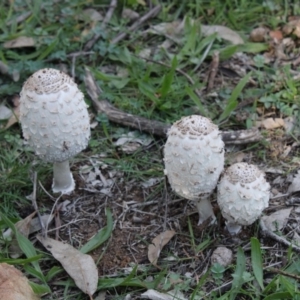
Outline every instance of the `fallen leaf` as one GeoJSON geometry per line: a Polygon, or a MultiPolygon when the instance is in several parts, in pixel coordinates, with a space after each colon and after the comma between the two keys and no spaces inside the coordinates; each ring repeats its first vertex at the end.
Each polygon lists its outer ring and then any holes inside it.
{"type": "Polygon", "coordinates": [[[10,109],[3,104],[1,104],[0,107],[0,120],[4,120],[9,119],[12,115],[12,113],[11,109],[10,109]]]}
{"type": "Polygon", "coordinates": [[[298,170],[298,172],[294,175],[291,183],[288,188],[288,191],[287,191],[289,194],[300,191],[300,170],[298,170]]]}
{"type": "Polygon", "coordinates": [[[41,299],[36,295],[35,295],[31,287],[28,282],[28,280],[19,270],[12,266],[5,263],[0,263],[0,300],[36,300],[41,299]]]}
{"type": "Polygon", "coordinates": [[[78,288],[91,297],[95,292],[97,288],[98,278],[98,273],[96,265],[94,261],[90,255],[84,254],[72,247],[71,245],[60,242],[50,238],[44,238],[40,235],[36,237],[43,245],[48,251],[50,251],[54,258],[60,262],[65,270],[73,279],[78,288]]]}
{"type": "Polygon", "coordinates": [[[260,122],[260,126],[263,127],[268,130],[277,128],[284,127],[285,125],[284,120],[281,118],[267,118],[260,122]]]}
{"type": "MultiPolygon", "coordinates": [[[[185,20],[178,20],[171,22],[166,22],[151,26],[152,27],[144,32],[149,33],[161,35],[166,35],[171,37],[174,39],[183,37],[183,32],[185,20]]],[[[230,42],[235,45],[240,44],[244,44],[243,40],[239,34],[227,27],[220,25],[201,25],[201,32],[204,36],[208,36],[217,33],[219,37],[230,42]]],[[[191,19],[190,22],[191,25],[195,23],[195,20],[191,19]]]]}
{"type": "Polygon", "coordinates": [[[282,40],[283,39],[283,35],[281,31],[279,30],[272,30],[274,31],[270,31],[269,34],[270,37],[278,42],[282,40]]]}
{"type": "Polygon", "coordinates": [[[80,20],[89,20],[93,22],[98,22],[103,20],[103,16],[96,10],[92,8],[88,8],[84,10],[83,11],[81,15],[79,15],[80,20]]]}
{"type": "Polygon", "coordinates": [[[286,225],[290,214],[293,208],[291,207],[292,208],[282,209],[277,211],[268,216],[263,216],[262,218],[267,228],[272,231],[275,231],[283,229],[286,225]]]}
{"type": "Polygon", "coordinates": [[[140,17],[139,13],[138,13],[135,11],[131,9],[125,8],[124,8],[122,12],[122,18],[131,20],[132,21],[133,21],[139,18],[140,17]]]}
{"type": "Polygon", "coordinates": [[[9,128],[16,123],[18,123],[18,122],[20,115],[20,107],[19,96],[15,96],[13,99],[14,107],[12,111],[13,113],[7,122],[5,129],[7,129],[9,128]]]}
{"type": "Polygon", "coordinates": [[[254,29],[253,29],[250,34],[250,41],[255,42],[264,42],[266,40],[267,32],[268,34],[268,29],[263,27],[259,27],[254,29]]]}
{"type": "Polygon", "coordinates": [[[299,38],[300,36],[300,20],[295,19],[297,20],[292,20],[287,23],[283,28],[282,30],[284,35],[294,35],[299,38]]]}
{"type": "MultiPolygon", "coordinates": [[[[26,218],[19,221],[15,224],[15,227],[23,236],[28,237],[30,232],[30,224],[36,212],[33,212],[33,213],[26,217],[26,218]]],[[[15,259],[20,257],[23,255],[23,251],[20,249],[19,244],[16,237],[13,234],[13,237],[9,247],[9,253],[10,257],[15,259]]]]}
{"type": "Polygon", "coordinates": [[[157,261],[160,255],[162,249],[171,239],[176,233],[176,232],[172,230],[168,230],[160,234],[153,239],[151,244],[148,247],[148,259],[154,266],[158,267],[157,265],[157,261]]]}
{"type": "Polygon", "coordinates": [[[126,134],[122,134],[122,136],[115,142],[114,143],[115,146],[119,146],[124,153],[130,154],[134,152],[142,146],[146,146],[150,145],[153,141],[153,139],[147,135],[143,134],[141,134],[135,131],[133,131],[126,134]]]}
{"type": "Polygon", "coordinates": [[[184,300],[188,299],[184,297],[183,293],[177,290],[172,290],[167,293],[163,293],[156,291],[152,289],[150,289],[148,290],[140,296],[142,299],[161,300],[184,300]]]}
{"type": "Polygon", "coordinates": [[[33,47],[35,46],[35,42],[33,38],[31,37],[21,36],[17,38],[9,41],[5,42],[3,46],[8,49],[17,48],[29,47],[33,47]]]}
{"type": "Polygon", "coordinates": [[[207,36],[217,33],[219,37],[230,42],[235,45],[240,44],[244,44],[244,42],[242,38],[241,38],[239,34],[227,27],[220,25],[211,25],[213,26],[205,25],[201,25],[201,31],[203,35],[207,36]]]}

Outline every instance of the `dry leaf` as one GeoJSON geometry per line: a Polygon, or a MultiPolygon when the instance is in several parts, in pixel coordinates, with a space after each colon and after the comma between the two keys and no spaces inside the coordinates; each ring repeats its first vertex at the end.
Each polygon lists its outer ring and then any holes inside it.
{"type": "Polygon", "coordinates": [[[244,44],[244,42],[242,38],[241,38],[239,34],[227,27],[219,25],[215,25],[209,26],[205,25],[201,25],[201,30],[203,35],[207,36],[217,33],[219,37],[230,42],[235,45],[240,44],[244,44]]]}
{"type": "Polygon", "coordinates": [[[285,227],[292,209],[293,209],[292,206],[291,208],[283,209],[277,211],[268,216],[263,216],[262,218],[265,224],[265,225],[269,230],[274,231],[280,230],[284,228],[285,227]]]}
{"type": "Polygon", "coordinates": [[[5,263],[0,263],[0,300],[36,300],[41,299],[36,295],[35,295],[33,291],[28,282],[28,279],[18,270],[14,267],[5,263]]]}
{"type": "Polygon", "coordinates": [[[156,291],[152,289],[150,289],[145,292],[146,293],[141,294],[141,298],[143,299],[160,300],[186,300],[186,299],[182,293],[180,291],[176,290],[172,290],[167,293],[163,293],[156,291]]]}
{"type": "Polygon", "coordinates": [[[157,261],[160,255],[160,253],[162,249],[171,239],[176,233],[176,232],[172,230],[168,230],[160,234],[153,239],[151,244],[148,247],[148,258],[150,262],[151,263],[155,266],[158,267],[157,265],[157,261]]]}
{"type": "Polygon", "coordinates": [[[297,20],[292,20],[288,22],[289,23],[285,25],[282,30],[285,36],[286,35],[290,35],[292,34],[298,37],[299,39],[300,35],[300,20],[295,19],[297,20]]]}
{"type": "Polygon", "coordinates": [[[6,42],[4,44],[4,48],[12,49],[13,48],[33,47],[35,46],[35,42],[33,38],[31,37],[21,36],[17,38],[6,42]]]}
{"type": "Polygon", "coordinates": [[[294,176],[290,185],[288,188],[288,191],[287,191],[289,194],[300,191],[300,169],[294,176]]]}
{"type": "Polygon", "coordinates": [[[14,108],[13,109],[13,113],[12,115],[7,122],[5,129],[7,129],[13,125],[18,122],[20,115],[20,105],[19,96],[15,96],[13,99],[14,108]]]}
{"type": "MultiPolygon", "coordinates": [[[[32,219],[36,213],[37,212],[34,212],[28,216],[24,219],[17,222],[15,225],[16,230],[18,230],[23,236],[27,237],[29,236],[30,228],[30,224],[32,220],[32,219]]],[[[13,238],[9,247],[9,253],[10,257],[15,259],[20,257],[23,255],[23,251],[20,248],[17,240],[15,236],[13,235],[12,234],[13,238]]],[[[2,235],[5,236],[5,233],[2,235]]]]}
{"type": "Polygon", "coordinates": [[[274,31],[270,31],[269,34],[269,35],[272,39],[277,41],[278,42],[282,40],[283,39],[283,35],[281,31],[279,30],[272,30],[274,31]]]}
{"type": "Polygon", "coordinates": [[[95,292],[97,288],[98,280],[98,271],[96,265],[94,261],[90,255],[84,254],[72,247],[71,245],[60,242],[50,238],[44,238],[41,236],[37,236],[38,239],[48,251],[50,251],[54,258],[60,262],[67,273],[71,276],[78,288],[91,297],[95,292]]]}
{"type": "Polygon", "coordinates": [[[12,115],[12,113],[11,109],[10,109],[3,104],[1,104],[0,107],[0,120],[4,120],[9,119],[12,115]]]}
{"type": "Polygon", "coordinates": [[[139,18],[140,17],[139,13],[138,13],[135,11],[131,9],[125,8],[124,8],[122,12],[122,18],[131,20],[132,21],[133,21],[139,18]]]}
{"type": "Polygon", "coordinates": [[[254,29],[253,29],[250,34],[250,41],[255,42],[264,42],[266,40],[266,36],[268,32],[268,29],[263,27],[259,27],[254,29]]]}
{"type": "Polygon", "coordinates": [[[260,126],[263,127],[268,130],[277,128],[284,127],[285,125],[284,120],[281,118],[267,118],[260,122],[260,126]]]}

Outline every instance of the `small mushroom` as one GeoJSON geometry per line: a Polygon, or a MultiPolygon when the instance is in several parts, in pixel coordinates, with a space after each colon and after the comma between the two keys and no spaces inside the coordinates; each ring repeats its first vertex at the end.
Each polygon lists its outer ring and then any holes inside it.
{"type": "Polygon", "coordinates": [[[38,71],[31,75],[24,84],[20,94],[20,120],[22,127],[23,135],[33,149],[38,157],[44,161],[54,163],[54,174],[52,188],[54,193],[59,192],[67,194],[73,191],[75,187],[75,183],[69,165],[69,159],[77,154],[87,147],[90,136],[90,126],[89,117],[86,104],[82,93],[78,88],[76,84],[67,74],[55,69],[46,68],[38,71]]]}
{"type": "Polygon", "coordinates": [[[222,177],[218,186],[217,200],[222,214],[226,220],[226,227],[231,234],[237,234],[241,229],[242,225],[249,225],[255,222],[260,216],[263,210],[268,206],[269,202],[270,184],[266,181],[264,172],[260,170],[254,165],[246,163],[235,163],[227,169],[222,177]]]}
{"type": "Polygon", "coordinates": [[[180,120],[174,123],[168,132],[168,138],[164,148],[164,153],[165,173],[173,190],[179,195],[187,199],[195,201],[199,214],[199,225],[209,218],[212,218],[212,223],[216,220],[209,197],[216,186],[224,165],[224,144],[219,133],[218,127],[207,118],[197,115],[191,115],[180,120]]]}

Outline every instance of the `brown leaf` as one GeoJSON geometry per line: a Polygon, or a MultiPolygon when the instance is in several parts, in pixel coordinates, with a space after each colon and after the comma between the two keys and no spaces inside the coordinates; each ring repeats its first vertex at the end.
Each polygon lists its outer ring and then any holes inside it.
{"type": "Polygon", "coordinates": [[[201,31],[204,36],[207,36],[217,33],[219,37],[230,42],[235,45],[242,44],[244,44],[244,42],[240,35],[236,32],[227,27],[220,25],[202,25],[201,27],[201,31]]]}
{"type": "Polygon", "coordinates": [[[267,32],[268,34],[268,29],[263,27],[259,27],[254,29],[253,29],[250,34],[250,40],[253,42],[264,42],[266,40],[267,32]]]}
{"type": "Polygon", "coordinates": [[[78,288],[91,297],[95,292],[97,288],[98,278],[98,271],[96,265],[94,261],[90,255],[84,254],[72,247],[71,245],[60,242],[50,238],[44,238],[41,236],[37,236],[38,239],[48,251],[50,251],[54,258],[60,262],[66,271],[73,279],[78,288]]]}
{"type": "Polygon", "coordinates": [[[265,128],[266,129],[273,129],[283,127],[285,126],[284,120],[281,118],[267,118],[262,121],[261,120],[260,126],[265,128]]]}
{"type": "Polygon", "coordinates": [[[290,208],[282,209],[275,212],[268,216],[263,216],[262,218],[267,228],[272,231],[281,230],[285,227],[288,221],[291,211],[293,208],[291,206],[290,208]]]}
{"type": "Polygon", "coordinates": [[[33,47],[35,46],[35,42],[33,38],[31,37],[21,36],[17,38],[6,42],[4,44],[4,48],[10,49],[15,48],[32,47],[33,47]]]}
{"type": "Polygon", "coordinates": [[[160,253],[162,249],[171,239],[176,233],[176,232],[172,230],[168,230],[160,234],[153,239],[151,244],[148,247],[148,258],[150,262],[151,263],[155,266],[158,267],[157,265],[157,261],[160,255],[160,253]]]}
{"type": "Polygon", "coordinates": [[[20,112],[19,99],[20,98],[16,97],[13,99],[14,103],[13,114],[9,119],[6,124],[5,129],[7,129],[16,123],[17,123],[20,117],[20,112]]]}
{"type": "MultiPolygon", "coordinates": [[[[30,228],[31,223],[32,219],[36,213],[37,212],[33,212],[33,213],[26,217],[26,218],[19,221],[15,224],[15,228],[24,236],[27,237],[29,236],[30,228]]],[[[16,259],[23,255],[23,251],[20,248],[17,240],[15,236],[13,236],[13,238],[9,247],[10,258],[11,257],[16,259]]]]}
{"type": "Polygon", "coordinates": [[[0,300],[36,300],[41,299],[36,295],[35,295],[33,291],[28,282],[28,279],[18,270],[14,267],[5,263],[0,263],[0,300]]]}

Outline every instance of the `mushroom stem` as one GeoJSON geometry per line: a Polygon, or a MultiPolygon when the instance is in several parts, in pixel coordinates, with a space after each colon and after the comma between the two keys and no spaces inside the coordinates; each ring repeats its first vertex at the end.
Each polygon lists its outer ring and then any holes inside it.
{"type": "Polygon", "coordinates": [[[199,215],[198,227],[200,225],[209,218],[212,218],[210,224],[213,224],[214,223],[216,219],[215,215],[213,211],[213,208],[209,199],[209,196],[208,196],[200,198],[197,202],[196,200],[196,205],[199,215]]]}
{"type": "Polygon", "coordinates": [[[226,223],[226,227],[228,231],[231,235],[235,235],[239,233],[242,227],[242,226],[236,223],[227,221],[226,223]]]}
{"type": "Polygon", "coordinates": [[[62,162],[58,162],[54,163],[53,168],[53,180],[52,189],[54,193],[58,193],[60,192],[63,194],[67,194],[71,193],[74,189],[75,187],[75,183],[71,172],[70,171],[69,160],[66,160],[62,162]]]}

